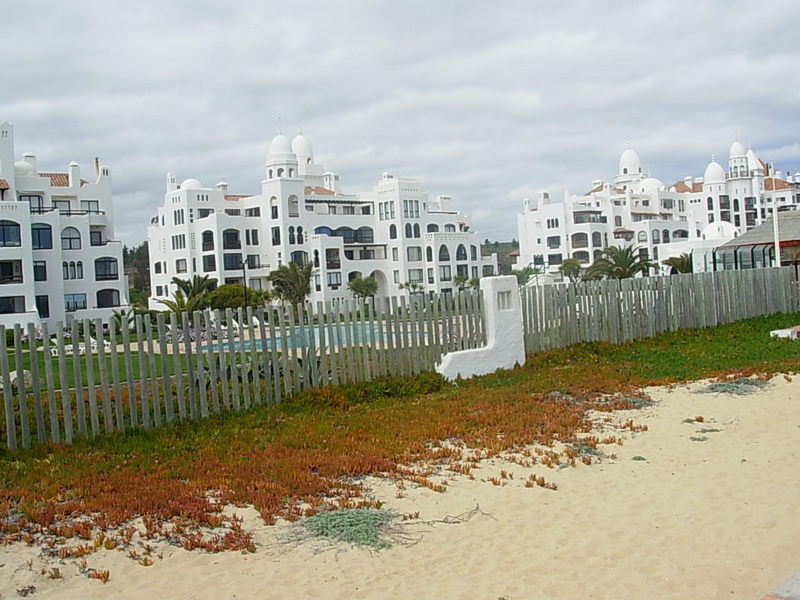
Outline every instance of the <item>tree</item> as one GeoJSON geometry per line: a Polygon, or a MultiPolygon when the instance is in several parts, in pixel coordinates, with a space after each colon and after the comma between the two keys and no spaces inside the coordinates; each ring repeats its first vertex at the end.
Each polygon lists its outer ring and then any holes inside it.
{"type": "Polygon", "coordinates": [[[480,278],[478,277],[474,277],[469,280],[469,284],[473,290],[479,290],[480,288],[480,278]]]}
{"type": "Polygon", "coordinates": [[[652,261],[640,254],[638,247],[630,246],[621,247],[609,246],[603,250],[602,254],[585,272],[584,279],[588,280],[605,278],[614,279],[621,279],[630,278],[640,273],[646,276],[655,265],[652,261]]]}
{"type": "Polygon", "coordinates": [[[559,267],[559,271],[572,282],[577,281],[580,277],[582,269],[580,262],[574,258],[566,258],[559,267]]]}
{"type": "Polygon", "coordinates": [[[207,275],[202,276],[194,275],[191,280],[184,280],[177,277],[172,278],[171,283],[175,284],[178,288],[188,298],[201,297],[213,290],[216,286],[217,280],[207,275]]]}
{"type": "Polygon", "coordinates": [[[191,313],[200,308],[199,304],[203,298],[202,296],[195,296],[192,298],[187,298],[182,291],[179,289],[173,292],[172,299],[156,299],[157,302],[164,305],[171,311],[178,314],[185,312],[191,313]]]}
{"type": "Polygon", "coordinates": [[[678,273],[691,273],[693,267],[691,254],[687,253],[684,253],[679,256],[675,256],[665,259],[662,263],[667,266],[671,267],[671,274],[678,273]]]}
{"type": "MultiPolygon", "coordinates": [[[[225,284],[208,293],[205,297],[205,304],[208,308],[222,310],[229,308],[235,309],[245,306],[245,290],[243,285],[239,284],[225,284]]],[[[264,304],[266,292],[259,290],[247,289],[247,306],[260,306],[264,304]]]]}
{"type": "Polygon", "coordinates": [[[455,275],[452,280],[453,284],[459,291],[463,291],[467,285],[469,280],[468,276],[464,275],[455,275]]]}
{"type": "Polygon", "coordinates": [[[410,294],[420,293],[424,290],[422,284],[415,282],[406,282],[402,283],[397,286],[401,289],[408,289],[410,294]]]}
{"type": "Polygon", "coordinates": [[[377,292],[378,288],[377,281],[371,277],[362,278],[358,277],[349,281],[347,285],[348,288],[355,298],[365,299],[370,296],[372,296],[377,292]]]}
{"type": "Polygon", "coordinates": [[[272,284],[275,297],[280,298],[283,302],[288,302],[292,305],[304,304],[306,297],[310,294],[311,288],[311,278],[313,271],[313,265],[310,263],[303,265],[293,262],[288,265],[284,265],[273,271],[269,274],[267,278],[272,284]]]}
{"type": "Polygon", "coordinates": [[[511,274],[516,275],[518,283],[518,285],[523,286],[529,281],[531,277],[536,277],[538,282],[538,277],[544,274],[542,267],[529,265],[520,270],[512,270],[511,274]]]}

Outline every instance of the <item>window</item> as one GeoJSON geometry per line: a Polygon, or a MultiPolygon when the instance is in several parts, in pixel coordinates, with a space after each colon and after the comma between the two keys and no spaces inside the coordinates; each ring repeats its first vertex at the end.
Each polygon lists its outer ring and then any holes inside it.
{"type": "Polygon", "coordinates": [[[104,289],[98,291],[96,295],[97,303],[97,307],[100,308],[116,307],[120,305],[120,295],[118,290],[114,289],[104,289]]]}
{"type": "Polygon", "coordinates": [[[412,238],[413,236],[413,231],[412,227],[410,223],[405,224],[405,237],[408,238],[412,238]]]}
{"type": "Polygon", "coordinates": [[[202,232],[201,237],[202,250],[205,251],[214,250],[214,236],[213,231],[207,230],[202,232]]]}
{"type": "Polygon", "coordinates": [[[358,228],[355,233],[355,240],[360,243],[373,243],[374,239],[374,233],[371,227],[364,226],[358,228]]]}
{"type": "Polygon", "coordinates": [[[477,246],[471,244],[470,248],[471,256],[471,260],[475,261],[478,259],[477,246]]]}
{"type": "Polygon", "coordinates": [[[159,297],[163,295],[163,289],[161,285],[157,285],[155,288],[155,294],[158,298],[159,297]]]}
{"type": "Polygon", "coordinates": [[[407,255],[408,261],[413,262],[422,261],[422,247],[410,246],[407,249],[407,255]]]}
{"type": "Polygon", "coordinates": [[[288,198],[288,217],[299,217],[299,207],[298,200],[297,196],[293,195],[288,198]]]}
{"type": "Polygon", "coordinates": [[[223,232],[223,249],[241,249],[241,243],[239,231],[234,229],[228,229],[223,232]]]}
{"type": "Polygon", "coordinates": [[[176,273],[186,273],[187,271],[187,260],[185,259],[177,259],[175,262],[176,273]]]}
{"type": "Polygon", "coordinates": [[[301,266],[308,264],[309,260],[309,256],[307,252],[300,250],[290,253],[290,262],[295,263],[301,266]]]}
{"type": "MultiPolygon", "coordinates": [[[[23,283],[22,268],[22,260],[7,260],[5,261],[0,261],[0,284],[14,284],[23,283]]],[[[40,263],[44,261],[36,261],[40,263]]]]}
{"type": "Polygon", "coordinates": [[[432,247],[428,246],[427,248],[426,246],[426,261],[429,262],[433,262],[433,251],[432,247]]]}
{"type": "Polygon", "coordinates": [[[439,226],[436,224],[428,224],[426,228],[426,231],[430,233],[435,232],[439,232],[439,226]]]}
{"type": "Polygon", "coordinates": [[[273,227],[271,230],[272,246],[280,245],[281,241],[280,240],[280,227],[273,227]]]}
{"type": "Polygon", "coordinates": [[[616,227],[622,227],[622,217],[620,216],[615,216],[614,220],[615,226],[616,227]]]}
{"type": "Polygon", "coordinates": [[[547,261],[549,265],[560,265],[563,261],[562,254],[558,253],[559,254],[548,254],[548,256],[547,261]]]}
{"type": "Polygon", "coordinates": [[[215,255],[205,255],[202,257],[203,269],[204,272],[211,272],[216,270],[216,266],[215,255]]]}
{"type": "Polygon", "coordinates": [[[242,255],[238,253],[227,253],[223,255],[223,259],[224,269],[231,270],[237,270],[242,268],[242,255]]]}
{"type": "Polygon", "coordinates": [[[271,218],[273,219],[277,219],[278,217],[278,202],[277,198],[273,196],[270,200],[271,218]]]}
{"type": "Polygon", "coordinates": [[[423,283],[423,269],[409,269],[408,271],[409,283],[423,283]]]}
{"type": "Polygon", "coordinates": [[[652,233],[652,240],[653,244],[659,244],[660,242],[660,234],[659,230],[653,230],[652,233]]]}
{"type": "Polygon", "coordinates": [[[448,249],[445,245],[441,245],[439,250],[438,257],[440,262],[449,261],[450,257],[448,249]]]}
{"type": "Polygon", "coordinates": [[[115,280],[119,279],[117,259],[112,257],[103,257],[95,260],[95,277],[96,281],[111,280],[115,280]]]}
{"type": "Polygon", "coordinates": [[[52,229],[50,225],[40,223],[36,223],[31,226],[32,234],[32,249],[52,249],[52,229]]]}
{"type": "Polygon", "coordinates": [[[292,245],[296,243],[295,230],[296,229],[292,226],[291,225],[288,229],[288,235],[287,239],[289,244],[292,245]]]}
{"type": "Polygon", "coordinates": [[[458,276],[464,277],[468,277],[468,265],[464,264],[460,264],[456,266],[456,272],[458,276]]]}
{"type": "Polygon", "coordinates": [[[198,219],[200,219],[208,217],[209,215],[214,213],[213,209],[202,208],[198,208],[198,219]]]}
{"type": "Polygon", "coordinates": [[[225,214],[231,216],[240,216],[241,214],[241,210],[239,209],[225,209],[225,214]]]}
{"type": "Polygon", "coordinates": [[[416,238],[420,238],[421,236],[421,231],[419,223],[415,223],[413,227],[413,231],[415,239],[416,238]]]}
{"type": "Polygon", "coordinates": [[[342,279],[341,278],[341,272],[330,272],[327,274],[328,286],[333,289],[337,289],[341,284],[342,279]]]}
{"type": "Polygon", "coordinates": [[[246,241],[248,245],[259,245],[258,229],[252,229],[250,230],[246,230],[246,241]]]}
{"type": "Polygon", "coordinates": [[[325,250],[326,254],[326,269],[337,269],[341,268],[341,264],[340,257],[338,249],[333,249],[329,248],[325,250]]]}
{"type": "Polygon", "coordinates": [[[53,206],[58,209],[61,214],[65,214],[69,215],[71,212],[71,205],[69,200],[63,199],[53,199],[53,206]]]}
{"type": "Polygon", "coordinates": [[[35,300],[36,308],[38,313],[41,318],[49,318],[50,314],[49,307],[49,297],[46,295],[36,295],[35,300]]]}
{"type": "Polygon", "coordinates": [[[592,246],[595,247],[601,247],[602,245],[602,236],[600,232],[593,232],[592,235],[592,246]]]}
{"type": "Polygon", "coordinates": [[[30,203],[31,213],[38,214],[46,212],[42,195],[19,195],[19,201],[24,202],[26,201],[30,203]]]}
{"type": "Polygon", "coordinates": [[[72,312],[77,310],[86,309],[86,296],[85,292],[80,294],[65,294],[64,299],[65,310],[68,312],[72,312]]]}
{"type": "Polygon", "coordinates": [[[395,261],[399,260],[399,251],[397,247],[393,247],[392,250],[392,260],[395,261]]]}
{"type": "Polygon", "coordinates": [[[551,229],[560,227],[559,226],[559,219],[557,218],[550,218],[546,220],[546,224],[547,228],[551,229]]]}
{"type": "Polygon", "coordinates": [[[444,229],[445,232],[456,232],[456,228],[454,224],[445,224],[444,229]]]}
{"type": "Polygon", "coordinates": [[[33,265],[34,281],[47,281],[47,276],[46,261],[33,261],[33,265]]]}
{"type": "Polygon", "coordinates": [[[389,228],[389,235],[390,239],[397,239],[397,228],[395,224],[391,224],[389,228]]]}
{"type": "Polygon", "coordinates": [[[0,220],[0,246],[8,247],[19,246],[21,245],[20,227],[16,222],[5,220],[0,220]]]}
{"type": "Polygon", "coordinates": [[[260,257],[257,253],[252,255],[247,255],[246,259],[247,267],[251,269],[260,268],[261,264],[260,263],[260,257]]]}
{"type": "Polygon", "coordinates": [[[63,269],[63,279],[66,280],[83,279],[83,268],[82,261],[77,261],[77,263],[74,261],[66,262],[66,261],[62,263],[63,269]]]}
{"type": "Polygon", "coordinates": [[[463,244],[459,244],[457,248],[456,255],[456,260],[459,261],[464,261],[468,260],[466,248],[463,244]]]}
{"type": "Polygon", "coordinates": [[[24,296],[6,296],[4,297],[0,297],[0,314],[21,313],[25,313],[25,300],[24,296]]]}
{"type": "Polygon", "coordinates": [[[428,268],[427,271],[427,279],[429,284],[433,284],[435,283],[434,276],[434,269],[432,268],[428,268]]]}
{"type": "Polygon", "coordinates": [[[351,206],[343,206],[343,213],[341,214],[350,215],[354,215],[355,213],[355,207],[351,206]]]}
{"type": "Polygon", "coordinates": [[[398,270],[394,270],[393,273],[393,280],[395,284],[399,284],[400,282],[400,271],[398,270]]]}
{"type": "Polygon", "coordinates": [[[162,270],[160,261],[159,261],[154,264],[154,270],[155,274],[161,274],[162,270]]]}
{"type": "Polygon", "coordinates": [[[711,197],[707,197],[707,210],[713,210],[714,208],[713,198],[711,197]]]}
{"type": "Polygon", "coordinates": [[[450,281],[452,278],[452,274],[450,265],[441,265],[439,268],[440,281],[450,281]]]}
{"type": "Polygon", "coordinates": [[[181,234],[177,235],[173,235],[171,239],[172,246],[172,250],[176,250],[185,249],[186,245],[185,238],[185,234],[181,234]]]}
{"type": "Polygon", "coordinates": [[[81,210],[91,213],[95,214],[100,213],[99,204],[99,200],[81,200],[80,205],[81,203],[81,210]]]}
{"type": "Polygon", "coordinates": [[[100,246],[104,245],[102,237],[102,231],[96,230],[90,230],[90,246],[100,246]]]}
{"type": "Polygon", "coordinates": [[[260,208],[261,207],[252,207],[254,208],[249,208],[245,210],[245,216],[250,217],[257,217],[261,215],[260,208]]]}

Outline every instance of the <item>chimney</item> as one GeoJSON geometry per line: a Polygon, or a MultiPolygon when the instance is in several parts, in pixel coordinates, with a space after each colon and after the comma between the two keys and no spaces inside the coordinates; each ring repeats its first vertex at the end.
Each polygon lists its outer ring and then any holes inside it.
{"type": "Polygon", "coordinates": [[[221,181],[216,184],[216,190],[221,191],[227,194],[229,185],[227,182],[221,181]]]}
{"type": "Polygon", "coordinates": [[[686,176],[683,181],[687,187],[691,188],[693,184],[693,180],[691,176],[686,176]]]}
{"type": "Polygon", "coordinates": [[[80,187],[80,167],[78,163],[73,161],[69,164],[68,169],[69,187],[80,187]]]}
{"type": "Polygon", "coordinates": [[[176,176],[171,172],[166,173],[166,192],[172,192],[177,189],[176,176]]]}
{"type": "Polygon", "coordinates": [[[35,155],[31,153],[26,153],[24,154],[23,155],[23,161],[26,162],[33,167],[34,171],[38,170],[37,169],[37,160],[35,155]]]}

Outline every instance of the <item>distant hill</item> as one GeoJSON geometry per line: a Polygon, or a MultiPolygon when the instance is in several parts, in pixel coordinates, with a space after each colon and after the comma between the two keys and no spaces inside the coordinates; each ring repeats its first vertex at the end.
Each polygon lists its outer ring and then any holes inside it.
{"type": "Polygon", "coordinates": [[[482,255],[491,255],[493,252],[497,254],[499,274],[510,274],[512,269],[517,267],[512,266],[511,259],[508,254],[515,250],[519,250],[519,243],[513,239],[509,242],[489,241],[487,238],[481,245],[482,255]]]}

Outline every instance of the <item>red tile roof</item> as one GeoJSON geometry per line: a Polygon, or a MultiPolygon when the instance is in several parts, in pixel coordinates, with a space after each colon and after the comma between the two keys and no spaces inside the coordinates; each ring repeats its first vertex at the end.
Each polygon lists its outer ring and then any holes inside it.
{"type": "Polygon", "coordinates": [[[765,178],[765,190],[781,190],[794,189],[794,185],[781,179],[767,177],[769,178],[765,178]]]}
{"type": "Polygon", "coordinates": [[[237,201],[245,198],[249,198],[251,196],[245,195],[225,195],[224,198],[227,201],[237,201]]]}
{"type": "MultiPolygon", "coordinates": [[[[591,190],[584,195],[587,196],[599,192],[603,190],[605,184],[600,184],[591,190]]],[[[626,190],[618,188],[610,188],[610,191],[617,194],[624,194],[626,190]]]]}
{"type": "Polygon", "coordinates": [[[6,190],[10,189],[10,187],[8,183],[5,179],[0,179],[0,190],[6,190]]]}
{"type": "Polygon", "coordinates": [[[306,195],[335,195],[335,191],[319,186],[307,186],[303,189],[306,195]]]}
{"type": "MultiPolygon", "coordinates": [[[[52,186],[57,187],[69,187],[69,175],[66,173],[38,173],[42,177],[48,177],[52,186]]],[[[82,179],[81,178],[80,185],[82,186],[87,184],[88,182],[82,179]]]]}
{"type": "Polygon", "coordinates": [[[667,189],[670,189],[674,187],[676,192],[683,193],[695,193],[702,192],[703,183],[693,182],[690,188],[684,181],[680,181],[675,183],[667,189]]]}

